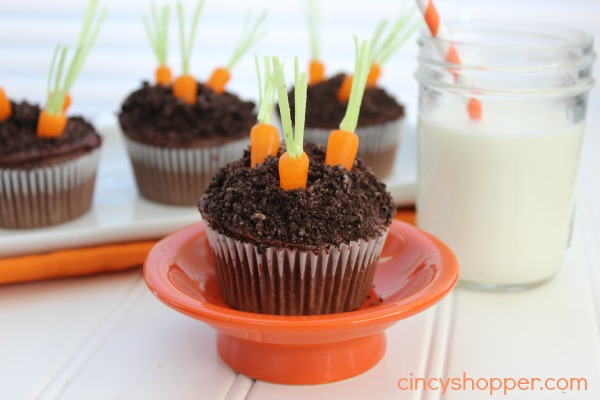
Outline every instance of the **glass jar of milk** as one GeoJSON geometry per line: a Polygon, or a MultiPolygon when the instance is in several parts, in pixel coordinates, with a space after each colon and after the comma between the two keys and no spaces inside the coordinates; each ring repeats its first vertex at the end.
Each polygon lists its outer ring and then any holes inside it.
{"type": "Polygon", "coordinates": [[[560,268],[570,240],[575,202],[575,187],[589,91],[593,85],[591,67],[595,58],[592,36],[578,30],[555,26],[531,25],[456,23],[447,26],[451,43],[424,34],[420,40],[419,68],[415,74],[419,84],[417,220],[418,226],[443,240],[455,251],[460,264],[462,285],[487,290],[515,290],[537,285],[551,279],[560,268]],[[440,49],[450,49],[458,55],[460,64],[450,62],[441,57],[440,49]],[[469,116],[467,104],[480,102],[481,118],[469,116]]]}

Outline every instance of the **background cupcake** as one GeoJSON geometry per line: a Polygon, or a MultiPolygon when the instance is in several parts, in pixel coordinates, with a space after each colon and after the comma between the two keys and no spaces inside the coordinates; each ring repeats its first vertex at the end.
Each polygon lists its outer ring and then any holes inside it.
{"type": "Polygon", "coordinates": [[[0,205],[0,228],[35,228],[58,224],[77,218],[89,210],[92,200],[101,143],[101,139],[92,125],[81,117],[67,117],[66,112],[71,102],[69,93],[92,47],[106,14],[105,9],[96,19],[97,1],[90,1],[76,51],[67,63],[68,47],[60,45],[56,47],[50,68],[46,104],[44,108],[24,102],[16,103],[9,99],[0,87],[0,205]]]}
{"type": "MultiPolygon", "coordinates": [[[[225,87],[230,75],[230,71],[240,58],[262,35],[260,28],[266,14],[261,15],[252,26],[246,26],[242,39],[226,67],[217,68],[206,84],[199,83],[189,72],[189,62],[198,20],[203,6],[203,0],[196,5],[188,38],[182,33],[180,37],[184,72],[174,80],[171,79],[171,71],[167,64],[167,38],[169,15],[169,9],[167,5],[159,11],[153,7],[151,18],[145,20],[147,31],[159,64],[156,73],[156,84],[143,83],[142,87],[129,95],[122,104],[119,116],[119,122],[124,135],[139,191],[145,198],[162,203],[176,205],[194,205],[218,169],[230,162],[239,158],[247,144],[250,131],[256,120],[253,102],[240,100],[236,95],[226,92],[225,87]]],[[[177,12],[180,31],[184,33],[184,12],[179,2],[177,12]]]]}
{"type": "MultiPolygon", "coordinates": [[[[379,178],[386,178],[391,172],[398,149],[401,144],[401,135],[405,120],[405,111],[404,106],[400,104],[382,88],[373,86],[365,89],[356,132],[360,139],[358,155],[373,171],[379,178]]],[[[337,128],[345,113],[347,101],[338,101],[338,91],[348,75],[338,74],[321,82],[308,86],[305,137],[307,141],[325,145],[330,131],[337,128]]],[[[290,102],[293,103],[293,96],[290,96],[290,102]]]]}
{"type": "Polygon", "coordinates": [[[61,135],[54,139],[43,139],[38,137],[37,128],[40,112],[40,107],[25,102],[17,103],[11,102],[12,115],[0,124],[0,202],[2,206],[0,212],[0,228],[34,228],[58,224],[77,218],[89,210],[93,195],[97,166],[100,154],[101,139],[92,125],[81,117],[70,117],[61,135]]]}
{"type": "MultiPolygon", "coordinates": [[[[405,119],[404,106],[382,88],[376,86],[382,71],[382,66],[412,35],[420,25],[415,8],[403,9],[397,20],[384,36],[388,22],[384,20],[378,26],[371,41],[374,50],[374,54],[360,111],[357,130],[360,140],[358,155],[373,171],[379,178],[385,178],[390,174],[401,142],[401,134],[405,119]]],[[[309,2],[308,17],[310,37],[311,59],[309,66],[310,73],[306,114],[305,140],[325,145],[330,131],[338,126],[345,114],[353,79],[352,75],[337,74],[329,78],[326,77],[324,63],[320,60],[319,41],[319,13],[314,2],[309,2]]],[[[293,89],[289,94],[289,101],[293,104],[293,89]]]]}

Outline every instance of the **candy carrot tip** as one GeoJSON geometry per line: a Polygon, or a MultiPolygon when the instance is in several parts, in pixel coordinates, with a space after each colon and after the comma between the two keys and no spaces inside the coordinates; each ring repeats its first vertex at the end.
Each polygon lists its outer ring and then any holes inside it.
{"type": "Polygon", "coordinates": [[[309,160],[306,154],[303,150],[303,140],[306,99],[307,81],[307,74],[299,72],[298,59],[295,59],[294,79],[295,95],[295,119],[293,128],[292,124],[283,68],[276,56],[272,60],[273,64],[274,76],[280,108],[282,124],[284,132],[284,137],[287,151],[280,157],[279,166],[280,186],[285,190],[292,190],[306,187],[308,175],[309,160]]]}
{"type": "Polygon", "coordinates": [[[341,165],[348,170],[352,168],[357,153],[359,142],[359,138],[354,132],[356,128],[361,104],[366,82],[373,56],[373,50],[368,41],[364,40],[360,46],[357,37],[354,37],[356,56],[354,76],[352,80],[352,84],[345,116],[340,125],[340,129],[331,132],[328,140],[325,163],[334,166],[341,165]]]}
{"type": "Polygon", "coordinates": [[[252,128],[250,136],[251,168],[255,168],[258,164],[262,164],[268,156],[277,156],[279,148],[279,133],[273,125],[263,123],[259,123],[252,128]]]}
{"type": "Polygon", "coordinates": [[[4,121],[9,118],[12,114],[12,105],[5,92],[3,88],[0,87],[0,122],[4,121]]]}
{"type": "Polygon", "coordinates": [[[225,92],[225,86],[229,81],[231,77],[230,70],[224,67],[219,67],[215,69],[206,83],[206,86],[218,94],[221,94],[225,92]]]}
{"type": "Polygon", "coordinates": [[[64,112],[71,102],[69,93],[83,66],[85,60],[89,54],[108,11],[104,8],[97,18],[96,15],[97,1],[93,0],[89,2],[79,38],[77,48],[63,77],[63,72],[66,66],[66,58],[69,47],[58,44],[56,48],[51,62],[47,86],[47,100],[46,107],[40,115],[37,128],[38,137],[56,137],[60,135],[66,125],[67,119],[64,112]],[[53,68],[57,67],[56,74],[53,68]]]}
{"type": "Polygon", "coordinates": [[[172,76],[170,68],[167,66],[168,52],[168,31],[170,7],[166,4],[160,10],[157,10],[156,4],[152,2],[151,15],[150,20],[146,15],[142,15],[142,18],[147,36],[158,63],[158,67],[155,71],[155,75],[156,83],[163,86],[167,86],[171,84],[172,76]]]}
{"type": "Polygon", "coordinates": [[[225,67],[217,67],[205,84],[210,88],[216,93],[220,94],[225,91],[225,87],[231,76],[231,71],[247,51],[264,37],[265,31],[260,30],[268,13],[264,10],[253,24],[251,23],[250,12],[247,13],[245,22],[242,30],[240,39],[237,44],[231,57],[225,67]]]}
{"type": "Polygon", "coordinates": [[[325,80],[325,68],[324,63],[318,60],[312,59],[309,64],[309,85],[313,85],[321,82],[325,80]]]}
{"type": "Polygon", "coordinates": [[[199,18],[204,4],[204,0],[200,0],[197,4],[192,17],[191,28],[186,39],[184,20],[184,11],[182,2],[178,0],[177,7],[177,13],[179,28],[180,44],[182,60],[182,75],[177,78],[173,83],[173,95],[189,105],[195,105],[197,101],[197,83],[194,77],[189,74],[189,65],[199,18]]]}
{"type": "Polygon", "coordinates": [[[321,29],[322,23],[320,5],[318,0],[308,0],[306,6],[306,19],[308,24],[310,49],[310,54],[311,60],[309,64],[309,85],[312,85],[321,82],[325,79],[325,68],[324,64],[321,60],[320,51],[320,47],[321,29]]]}
{"type": "Polygon", "coordinates": [[[387,24],[387,20],[382,20],[379,24],[370,42],[374,52],[373,64],[367,82],[367,86],[372,87],[376,85],[378,79],[381,74],[381,66],[408,41],[421,25],[421,20],[417,17],[416,6],[412,6],[408,9],[402,9],[400,15],[383,40],[380,45],[378,40],[382,39],[387,24]]]}

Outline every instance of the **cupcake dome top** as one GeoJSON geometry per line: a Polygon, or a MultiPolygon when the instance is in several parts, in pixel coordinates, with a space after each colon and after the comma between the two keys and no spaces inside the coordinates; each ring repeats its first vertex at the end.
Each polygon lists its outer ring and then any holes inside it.
{"type": "Polygon", "coordinates": [[[390,224],[395,213],[395,205],[384,184],[374,176],[360,159],[355,160],[353,168],[349,171],[340,166],[332,167],[324,163],[325,153],[324,148],[308,142],[304,149],[310,159],[307,188],[289,191],[281,190],[278,175],[278,158],[270,157],[263,163],[251,169],[248,150],[241,159],[224,167],[217,173],[199,204],[200,211],[212,228],[220,233],[241,241],[253,243],[262,249],[272,246],[319,250],[325,247],[362,239],[366,240],[375,238],[385,231],[390,224]]]}
{"type": "MultiPolygon", "coordinates": [[[[338,74],[326,80],[309,86],[307,93],[307,102],[305,126],[311,128],[336,129],[343,118],[346,111],[347,103],[338,101],[337,94],[345,75],[338,74]]],[[[386,123],[404,116],[404,107],[384,90],[378,87],[366,87],[363,97],[358,122],[358,128],[386,123]]],[[[293,87],[288,94],[293,115],[294,103],[293,87]]]]}
{"type": "Polygon", "coordinates": [[[201,146],[215,145],[234,139],[246,137],[256,122],[255,104],[250,101],[243,101],[233,94],[226,92],[218,95],[202,84],[198,82],[198,97],[195,105],[187,105],[173,95],[172,87],[165,87],[144,82],[142,87],[129,95],[123,103],[119,116],[119,122],[124,132],[130,139],[140,142],[162,147],[201,146]]]}
{"type": "Polygon", "coordinates": [[[101,146],[101,139],[93,126],[81,117],[70,117],[63,132],[59,137],[51,139],[43,139],[39,138],[36,131],[40,112],[40,107],[24,101],[19,103],[11,102],[13,113],[6,121],[0,123],[0,167],[9,168],[32,168],[42,165],[49,165],[54,161],[83,154],[101,146]]]}

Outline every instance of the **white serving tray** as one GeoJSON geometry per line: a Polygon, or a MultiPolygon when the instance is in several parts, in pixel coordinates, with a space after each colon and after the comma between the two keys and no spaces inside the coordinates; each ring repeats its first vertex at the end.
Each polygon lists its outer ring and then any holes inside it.
{"type": "MultiPolygon", "coordinates": [[[[103,137],[103,146],[92,209],[83,216],[73,221],[53,227],[28,230],[14,230],[0,229],[0,257],[8,257],[47,252],[62,249],[129,241],[158,238],[199,221],[200,217],[196,207],[182,207],[161,205],[141,198],[137,191],[132,171],[115,117],[111,116],[104,116],[95,120],[95,125],[103,137]]],[[[407,126],[392,175],[386,182],[391,193],[398,205],[411,205],[414,201],[416,178],[416,158],[414,130],[407,126]]]]}

